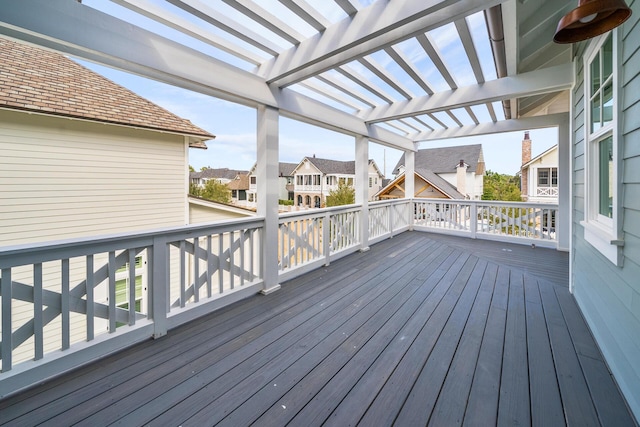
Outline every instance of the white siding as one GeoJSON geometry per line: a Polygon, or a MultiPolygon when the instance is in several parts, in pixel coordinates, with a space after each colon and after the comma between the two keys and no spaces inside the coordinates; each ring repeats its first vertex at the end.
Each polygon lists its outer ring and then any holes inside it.
{"type": "Polygon", "coordinates": [[[5,245],[155,228],[174,225],[184,225],[186,200],[184,189],[185,142],[183,137],[115,126],[0,110],[0,246],[5,245]]]}
{"type": "MultiPolygon", "coordinates": [[[[46,241],[184,225],[186,208],[185,173],[187,161],[184,137],[180,136],[80,121],[0,110],[0,242],[0,246],[46,241]]],[[[43,281],[47,290],[60,292],[60,262],[50,262],[43,265],[43,281]]],[[[60,316],[44,328],[45,353],[60,348],[60,316]]],[[[14,330],[33,317],[33,304],[13,301],[14,330]]],[[[71,344],[86,340],[85,315],[71,313],[71,344]]],[[[85,259],[70,259],[70,284],[72,289],[86,277],[85,259]]],[[[14,363],[33,358],[33,339],[29,339],[14,352],[14,363]]],[[[33,284],[31,268],[14,268],[13,281],[33,284]]],[[[96,302],[106,303],[107,291],[105,282],[94,289],[96,302]]],[[[95,335],[106,333],[106,322],[96,320],[95,335]]],[[[107,254],[95,256],[96,270],[106,262],[107,254]]],[[[177,279],[174,267],[171,274],[176,284],[177,279]]]]}
{"type": "Polygon", "coordinates": [[[623,113],[620,125],[620,147],[622,151],[623,191],[622,198],[624,214],[624,267],[617,267],[605,258],[584,239],[584,230],[580,223],[584,218],[585,204],[584,166],[585,168],[583,61],[579,55],[576,61],[578,71],[574,93],[573,129],[573,207],[573,281],[575,297],[586,318],[611,370],[637,419],[640,419],[640,216],[640,116],[640,53],[638,40],[640,40],[640,0],[632,3],[633,15],[623,26],[620,33],[623,39],[621,104],[623,113]]]}
{"type": "Polygon", "coordinates": [[[233,219],[240,218],[245,218],[251,215],[250,213],[244,214],[233,212],[202,206],[191,203],[189,205],[189,210],[190,224],[206,223],[210,222],[233,219]]]}

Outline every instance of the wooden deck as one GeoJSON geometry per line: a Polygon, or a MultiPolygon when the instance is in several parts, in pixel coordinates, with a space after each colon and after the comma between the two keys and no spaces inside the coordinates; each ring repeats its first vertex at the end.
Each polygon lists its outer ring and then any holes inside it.
{"type": "Polygon", "coordinates": [[[373,246],[369,252],[355,254],[285,284],[280,291],[266,296],[255,296],[179,328],[158,340],[145,342],[0,402],[0,425],[118,425],[198,426],[219,424],[231,426],[326,425],[400,426],[433,425],[533,425],[620,426],[635,425],[567,286],[568,255],[551,250],[408,232],[373,246]]]}

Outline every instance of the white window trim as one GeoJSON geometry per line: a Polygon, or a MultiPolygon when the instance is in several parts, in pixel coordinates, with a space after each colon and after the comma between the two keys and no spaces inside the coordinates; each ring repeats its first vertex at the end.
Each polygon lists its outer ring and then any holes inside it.
{"type": "Polygon", "coordinates": [[[585,219],[580,223],[584,228],[584,239],[616,266],[622,266],[623,260],[623,253],[622,248],[624,244],[622,229],[622,211],[621,198],[622,192],[620,175],[621,154],[619,147],[619,134],[620,128],[621,106],[619,89],[620,69],[617,65],[621,56],[621,46],[619,42],[618,29],[611,32],[613,47],[612,57],[613,65],[613,116],[611,125],[600,128],[591,134],[591,114],[590,95],[591,69],[590,64],[606,40],[608,33],[593,39],[586,50],[584,57],[584,113],[585,117],[584,128],[585,154],[586,159],[584,171],[585,193],[585,219]],[[610,134],[613,140],[613,177],[615,181],[613,187],[613,211],[611,219],[605,218],[598,214],[597,205],[599,201],[592,190],[598,187],[598,174],[593,172],[598,169],[597,143],[610,134]]]}

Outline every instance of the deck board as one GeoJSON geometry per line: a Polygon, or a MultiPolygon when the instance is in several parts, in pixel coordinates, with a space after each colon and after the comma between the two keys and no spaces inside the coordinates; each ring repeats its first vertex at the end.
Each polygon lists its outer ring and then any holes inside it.
{"type": "Polygon", "coordinates": [[[480,425],[565,425],[635,425],[567,286],[567,256],[557,251],[414,232],[407,232],[372,246],[370,252],[354,254],[283,284],[281,290],[269,295],[251,297],[171,331],[165,338],[144,342],[0,402],[0,425],[72,424],[85,425],[287,425],[480,425]],[[540,266],[549,266],[549,271],[539,271],[540,266]]]}

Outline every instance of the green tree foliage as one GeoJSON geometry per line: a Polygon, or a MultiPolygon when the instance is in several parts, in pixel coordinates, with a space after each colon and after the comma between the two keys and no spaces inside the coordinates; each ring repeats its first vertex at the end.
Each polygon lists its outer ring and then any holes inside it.
{"type": "Polygon", "coordinates": [[[341,181],[336,189],[330,191],[326,198],[326,207],[339,206],[343,205],[347,205],[355,203],[355,190],[352,185],[347,184],[341,181]]]}
{"type": "Polygon", "coordinates": [[[189,172],[195,172],[195,168],[194,170],[193,166],[189,165],[189,172]]]}
{"type": "Polygon", "coordinates": [[[197,197],[201,197],[202,192],[202,188],[196,184],[192,183],[190,183],[189,186],[189,195],[195,196],[197,197]]]}
{"type": "Polygon", "coordinates": [[[202,188],[194,184],[189,184],[189,194],[198,197],[221,203],[231,203],[231,191],[227,184],[220,183],[219,180],[211,179],[206,182],[204,187],[202,188]]]}
{"type": "Polygon", "coordinates": [[[519,187],[520,179],[516,176],[501,174],[488,170],[484,177],[484,191],[482,196],[482,200],[509,201],[522,201],[520,188],[519,187]]]}

